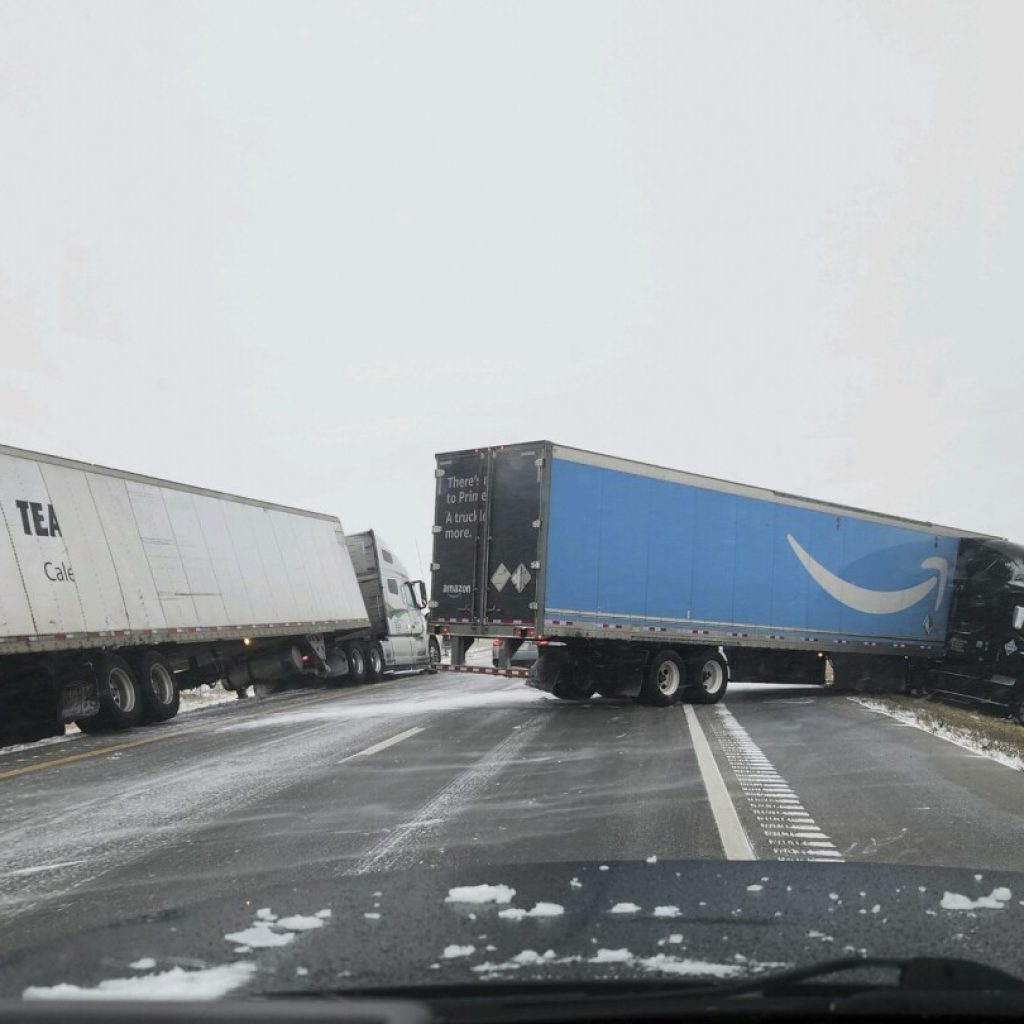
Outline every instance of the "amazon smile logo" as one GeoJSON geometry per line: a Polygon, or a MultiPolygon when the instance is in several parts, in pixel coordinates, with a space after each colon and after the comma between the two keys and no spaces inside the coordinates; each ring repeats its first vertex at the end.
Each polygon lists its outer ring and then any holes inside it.
{"type": "Polygon", "coordinates": [[[915,586],[895,591],[875,590],[857,586],[832,573],[813,558],[791,534],[787,534],[787,540],[794,553],[808,573],[828,594],[845,606],[860,612],[879,615],[892,614],[908,609],[926,597],[937,587],[935,607],[936,611],[940,608],[944,598],[949,567],[948,561],[941,557],[928,557],[921,562],[921,568],[936,573],[915,586]]]}

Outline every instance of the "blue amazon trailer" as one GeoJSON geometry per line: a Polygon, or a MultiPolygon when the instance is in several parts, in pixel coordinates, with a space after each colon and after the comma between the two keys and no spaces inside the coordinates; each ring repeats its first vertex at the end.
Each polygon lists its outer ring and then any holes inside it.
{"type": "Polygon", "coordinates": [[[993,541],[986,536],[570,448],[543,441],[437,455],[432,600],[433,628],[452,636],[453,667],[462,667],[467,644],[483,636],[501,640],[504,660],[524,638],[537,640],[541,656],[530,674],[532,683],[569,699],[631,692],[650,704],[668,704],[686,695],[708,703],[721,699],[729,679],[825,683],[827,663],[837,685],[861,688],[903,687],[911,665],[944,660],[964,554],[993,541]]]}

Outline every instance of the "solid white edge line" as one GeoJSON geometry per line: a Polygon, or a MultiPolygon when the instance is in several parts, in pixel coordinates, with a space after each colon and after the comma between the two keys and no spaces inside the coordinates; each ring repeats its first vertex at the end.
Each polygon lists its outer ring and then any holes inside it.
{"type": "Polygon", "coordinates": [[[752,860],[756,859],[748,838],[741,824],[737,813],[693,706],[686,704],[684,710],[694,750],[726,858],[730,860],[752,860]]]}
{"type": "Polygon", "coordinates": [[[406,739],[423,731],[425,727],[413,727],[403,732],[362,750],[352,754],[335,763],[341,764],[356,758],[371,755],[381,751],[399,743],[406,739]]]}

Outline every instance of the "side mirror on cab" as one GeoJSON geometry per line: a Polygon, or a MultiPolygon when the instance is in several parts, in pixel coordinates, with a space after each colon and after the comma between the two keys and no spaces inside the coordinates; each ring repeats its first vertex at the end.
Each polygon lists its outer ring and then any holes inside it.
{"type": "Polygon", "coordinates": [[[427,608],[428,604],[424,582],[420,580],[406,582],[408,587],[414,604],[422,610],[427,608]]]}

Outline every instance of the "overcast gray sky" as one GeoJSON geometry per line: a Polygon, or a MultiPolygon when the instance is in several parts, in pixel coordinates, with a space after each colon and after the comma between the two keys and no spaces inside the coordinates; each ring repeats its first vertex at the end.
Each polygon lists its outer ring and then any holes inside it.
{"type": "Polygon", "coordinates": [[[1024,539],[1024,408],[1020,399],[1024,249],[1023,5],[951,3],[379,3],[0,2],[0,440],[23,446],[340,515],[348,531],[377,525],[411,566],[429,562],[434,452],[543,437],[575,446],[1024,539]]]}

